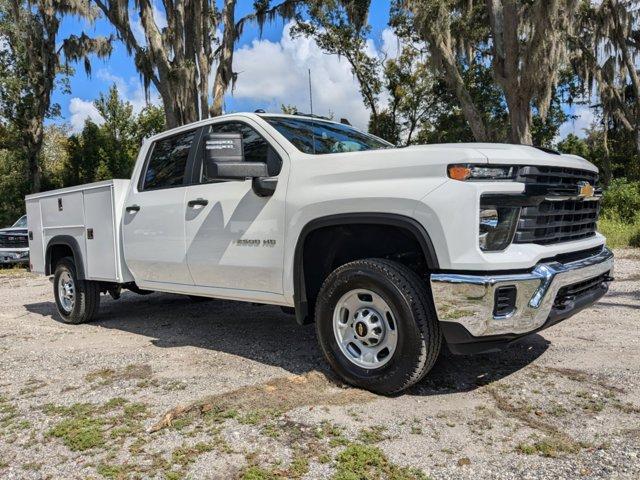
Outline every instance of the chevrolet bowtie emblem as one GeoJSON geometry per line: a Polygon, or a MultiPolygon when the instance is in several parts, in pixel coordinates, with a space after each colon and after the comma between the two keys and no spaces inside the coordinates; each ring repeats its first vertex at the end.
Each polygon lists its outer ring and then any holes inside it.
{"type": "Polygon", "coordinates": [[[589,198],[593,197],[595,193],[595,189],[590,183],[585,181],[582,181],[578,183],[579,191],[579,197],[584,198],[589,198]]]}

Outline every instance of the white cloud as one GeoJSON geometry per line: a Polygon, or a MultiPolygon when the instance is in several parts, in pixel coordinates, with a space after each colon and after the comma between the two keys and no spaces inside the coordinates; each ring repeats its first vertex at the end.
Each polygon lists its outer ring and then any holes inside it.
{"type": "MultiPolygon", "coordinates": [[[[239,75],[233,97],[240,99],[252,100],[258,107],[273,111],[280,111],[280,104],[295,105],[300,111],[309,112],[308,70],[311,69],[313,95],[314,113],[322,115],[334,114],[335,119],[346,117],[357,127],[366,128],[369,118],[369,114],[362,101],[357,80],[353,76],[348,62],[344,58],[323,53],[312,38],[290,38],[291,22],[285,26],[281,41],[257,40],[236,50],[234,57],[234,69],[239,75]]],[[[385,30],[382,35],[382,51],[386,52],[387,58],[397,54],[397,47],[390,31],[385,30]]],[[[376,47],[374,41],[367,41],[367,49],[371,55],[384,55],[376,47]]]]}
{"type": "MultiPolygon", "coordinates": [[[[109,70],[101,69],[96,74],[97,78],[111,84],[115,84],[119,94],[122,99],[132,104],[134,113],[139,113],[147,104],[147,100],[143,85],[139,77],[133,76],[126,80],[122,77],[112,74],[109,70]]],[[[150,93],[149,102],[156,105],[161,103],[158,95],[153,89],[150,93]]]]}
{"type": "Polygon", "coordinates": [[[559,139],[563,139],[569,134],[574,134],[581,138],[586,137],[586,130],[591,127],[595,120],[595,116],[592,109],[585,105],[583,106],[579,106],[571,113],[577,116],[576,119],[566,122],[560,127],[558,135],[559,139]]]}
{"type": "Polygon", "coordinates": [[[400,55],[400,51],[402,46],[399,38],[391,28],[386,28],[381,32],[382,43],[381,50],[387,59],[395,59],[400,55]]]}
{"type": "MultiPolygon", "coordinates": [[[[132,77],[127,80],[112,73],[105,69],[101,69],[96,74],[97,78],[109,84],[115,84],[121,99],[130,103],[133,107],[133,112],[137,115],[147,104],[144,88],[138,77],[132,77]]],[[[94,105],[92,100],[85,100],[75,97],[70,100],[69,106],[71,133],[78,133],[83,129],[86,119],[90,119],[97,124],[102,124],[104,120],[94,105]]],[[[160,98],[156,92],[151,92],[150,99],[150,103],[155,104],[160,104],[160,98]]]]}
{"type": "Polygon", "coordinates": [[[104,121],[97,110],[92,101],[86,101],[76,97],[75,97],[70,100],[69,107],[70,117],[69,122],[71,126],[71,133],[79,133],[83,128],[87,119],[91,120],[97,124],[102,124],[104,121]]]}

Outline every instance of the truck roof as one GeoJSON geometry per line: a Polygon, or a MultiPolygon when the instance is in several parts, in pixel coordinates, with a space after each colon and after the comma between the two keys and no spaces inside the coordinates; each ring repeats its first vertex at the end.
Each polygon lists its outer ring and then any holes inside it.
{"type": "Polygon", "coordinates": [[[344,126],[344,124],[322,117],[297,114],[293,115],[291,114],[262,112],[258,113],[254,112],[234,112],[215,117],[208,118],[163,131],[145,139],[147,141],[151,141],[166,136],[171,133],[177,133],[197,127],[208,124],[215,120],[216,121],[234,117],[256,118],[267,117],[279,117],[296,119],[300,119],[319,122],[320,121],[344,126]]]}

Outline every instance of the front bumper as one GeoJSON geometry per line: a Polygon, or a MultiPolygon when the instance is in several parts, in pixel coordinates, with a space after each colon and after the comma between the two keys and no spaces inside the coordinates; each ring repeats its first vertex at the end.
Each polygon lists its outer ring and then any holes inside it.
{"type": "Polygon", "coordinates": [[[29,248],[17,249],[13,249],[0,249],[0,265],[12,264],[21,263],[27,263],[29,260],[29,248]]]}
{"type": "Polygon", "coordinates": [[[432,274],[430,280],[436,311],[450,349],[455,353],[478,353],[500,349],[505,344],[523,336],[545,328],[571,316],[594,303],[606,293],[614,267],[613,253],[605,247],[600,253],[584,259],[568,263],[551,262],[539,264],[529,273],[472,275],[451,273],[432,274]],[[496,291],[502,287],[516,287],[514,309],[505,315],[495,315],[496,291]],[[576,286],[580,294],[557,300],[562,288],[576,286]],[[588,281],[593,279],[595,283],[590,286],[588,281]],[[588,288],[579,288],[586,282],[588,288]]]}

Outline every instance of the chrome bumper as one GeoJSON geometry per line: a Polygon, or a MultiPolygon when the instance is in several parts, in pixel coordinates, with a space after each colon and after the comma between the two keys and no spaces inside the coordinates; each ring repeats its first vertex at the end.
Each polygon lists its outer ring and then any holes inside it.
{"type": "Polygon", "coordinates": [[[0,264],[8,264],[21,263],[28,262],[29,258],[29,248],[15,249],[4,249],[0,249],[0,264]]]}
{"type": "Polygon", "coordinates": [[[614,263],[612,252],[605,247],[602,252],[592,257],[566,264],[555,262],[538,264],[530,273],[490,275],[432,274],[430,280],[436,310],[440,321],[457,323],[464,327],[473,337],[480,337],[509,334],[523,334],[542,328],[551,314],[558,291],[563,287],[591,279],[607,273],[612,276],[614,263]],[[494,316],[495,290],[505,286],[515,286],[517,290],[514,311],[507,316],[494,316]]]}

